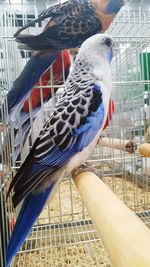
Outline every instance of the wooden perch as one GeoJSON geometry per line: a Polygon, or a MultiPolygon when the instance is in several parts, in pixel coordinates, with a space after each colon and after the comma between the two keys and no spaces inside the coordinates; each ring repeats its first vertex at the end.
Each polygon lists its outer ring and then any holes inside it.
{"type": "Polygon", "coordinates": [[[145,157],[150,157],[150,143],[145,143],[141,145],[140,144],[139,150],[140,154],[145,157]]]}
{"type": "Polygon", "coordinates": [[[88,172],[81,173],[79,174],[74,171],[73,176],[75,184],[79,192],[91,218],[103,242],[105,248],[108,254],[113,267],[150,267],[150,231],[138,217],[126,206],[94,173],[88,172]]]}
{"type": "Polygon", "coordinates": [[[134,153],[137,149],[137,145],[134,141],[126,140],[117,139],[111,138],[101,138],[100,140],[99,138],[99,143],[101,146],[114,148],[115,149],[128,152],[129,153],[134,153]]]}

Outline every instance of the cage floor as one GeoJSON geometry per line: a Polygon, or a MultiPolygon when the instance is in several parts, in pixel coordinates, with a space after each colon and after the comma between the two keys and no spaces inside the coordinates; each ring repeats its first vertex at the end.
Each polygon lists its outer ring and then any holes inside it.
{"type": "Polygon", "coordinates": [[[78,267],[81,266],[85,267],[88,266],[95,266],[110,267],[111,264],[104,248],[93,225],[90,220],[84,220],[80,221],[39,226],[34,227],[29,237],[23,246],[16,258],[13,266],[15,267],[38,266],[43,267],[58,266],[58,267],[65,266],[63,267],[69,266],[73,267],[74,266],[78,267]]]}

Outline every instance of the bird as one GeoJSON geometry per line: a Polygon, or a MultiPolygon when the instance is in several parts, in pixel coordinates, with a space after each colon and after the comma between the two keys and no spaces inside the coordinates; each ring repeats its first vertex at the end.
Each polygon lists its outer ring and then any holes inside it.
{"type": "MultiPolygon", "coordinates": [[[[63,51],[59,52],[55,61],[51,67],[51,72],[49,67],[48,69],[47,69],[32,89],[30,93],[31,109],[28,107],[30,106],[29,102],[29,98],[26,98],[23,104],[23,106],[20,112],[19,113],[19,122],[18,119],[14,123],[14,136],[13,145],[14,147],[13,160],[18,160],[19,155],[20,156],[22,145],[24,146],[26,139],[31,128],[31,120],[33,123],[41,107],[41,100],[44,104],[45,103],[51,98],[52,94],[52,89],[50,85],[48,87],[48,85],[49,80],[54,86],[63,84],[64,80],[66,80],[68,76],[71,64],[71,59],[70,54],[68,50],[61,50],[63,51]],[[42,90],[40,90],[41,85],[42,86],[42,90]],[[42,100],[41,98],[41,93],[42,95],[42,100]],[[21,139],[21,144],[20,142],[21,139]]],[[[55,89],[55,94],[56,92],[59,87],[55,89]]]]}
{"type": "Polygon", "coordinates": [[[38,51],[50,51],[53,55],[56,51],[68,48],[73,48],[81,45],[84,40],[93,35],[99,32],[105,32],[121,8],[124,4],[124,0],[72,0],[51,6],[40,14],[38,19],[35,19],[19,29],[14,35],[14,36],[19,44],[19,49],[38,51]],[[37,23],[46,19],[50,18],[44,30],[41,34],[37,35],[33,35],[19,34],[24,30],[37,23]]]}
{"type": "Polygon", "coordinates": [[[11,182],[7,196],[12,192],[12,200],[14,208],[22,201],[23,202],[7,247],[6,254],[7,265],[9,265],[13,257],[17,252],[29,233],[33,225],[46,203],[47,199],[51,200],[64,176],[69,175],[76,168],[86,161],[94,148],[103,129],[107,116],[112,87],[111,61],[113,56],[113,41],[111,36],[107,34],[97,34],[84,41],[80,48],[68,77],[65,83],[65,88],[61,98],[56,104],[51,115],[44,125],[39,135],[33,145],[30,152],[11,182]]]}
{"type": "Polygon", "coordinates": [[[67,2],[50,6],[50,7],[42,12],[37,19],[33,20],[19,29],[14,35],[15,39],[19,44],[18,48],[22,50],[30,50],[34,52],[19,76],[14,82],[12,87],[7,96],[8,109],[8,113],[10,116],[12,121],[15,121],[18,113],[22,108],[23,103],[29,92],[45,70],[55,61],[58,51],[65,49],[78,47],[89,37],[99,32],[103,33],[107,30],[113,20],[124,4],[124,0],[69,0],[67,2]],[[20,34],[22,31],[47,18],[49,18],[49,20],[41,34],[37,35],[32,35],[20,34]]]}

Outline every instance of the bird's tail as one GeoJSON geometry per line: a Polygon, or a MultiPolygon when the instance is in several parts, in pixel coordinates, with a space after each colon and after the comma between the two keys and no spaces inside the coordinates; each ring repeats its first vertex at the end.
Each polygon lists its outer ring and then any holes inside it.
{"type": "Polygon", "coordinates": [[[57,27],[56,25],[53,25],[53,27],[49,28],[49,36],[52,36],[53,38],[49,38],[49,39],[47,42],[45,31],[37,35],[23,34],[18,34],[15,40],[18,44],[18,48],[21,50],[39,51],[48,51],[52,53],[50,54],[56,53],[56,50],[60,50],[65,49],[66,46],[62,47],[64,46],[59,47],[59,45],[57,41],[55,39],[57,27]],[[52,39],[54,38],[54,40],[52,39]]]}
{"type": "Polygon", "coordinates": [[[31,120],[32,120],[32,124],[35,120],[36,118],[36,116],[40,108],[39,106],[32,111],[32,119],[31,118],[30,120],[30,115],[29,113],[21,112],[20,116],[21,120],[21,125],[15,125],[14,138],[12,141],[13,142],[14,148],[13,160],[16,161],[20,155],[21,154],[22,146],[24,147],[26,140],[31,129],[31,120]]]}
{"type": "MultiPolygon", "coordinates": [[[[18,44],[18,48],[21,50],[31,50],[29,51],[35,50],[39,51],[41,50],[45,50],[45,49],[42,36],[44,35],[42,33],[38,35],[22,34],[18,35],[16,39],[15,39],[18,44]],[[41,49],[41,40],[42,42],[42,46],[43,46],[41,49]]],[[[47,50],[49,47],[48,45],[47,50]]]]}
{"type": "Polygon", "coordinates": [[[12,259],[20,248],[30,231],[31,227],[32,227],[43,208],[48,198],[52,193],[56,182],[53,181],[50,187],[49,187],[43,192],[33,194],[29,194],[24,201],[20,211],[14,228],[10,239],[9,242],[6,253],[6,261],[8,267],[12,259]]]}
{"type": "Polygon", "coordinates": [[[46,19],[50,17],[50,15],[48,14],[44,14],[43,12],[43,16],[41,13],[41,16],[36,19],[33,20],[28,23],[19,29],[14,35],[14,37],[17,37],[20,33],[21,32],[26,29],[36,24],[37,23],[41,22],[41,21],[46,19]]]}

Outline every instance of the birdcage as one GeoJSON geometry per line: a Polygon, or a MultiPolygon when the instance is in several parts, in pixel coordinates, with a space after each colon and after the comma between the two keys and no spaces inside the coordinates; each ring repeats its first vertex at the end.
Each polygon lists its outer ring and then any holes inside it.
{"type": "MultiPolygon", "coordinates": [[[[115,109],[113,117],[92,154],[89,161],[98,171],[103,181],[135,213],[139,216],[148,227],[150,223],[150,160],[139,153],[139,146],[145,141],[150,143],[150,138],[147,131],[146,123],[150,117],[150,43],[150,5],[148,0],[128,0],[125,7],[121,10],[108,30],[114,40],[114,56],[112,64],[113,84],[112,98],[115,103],[115,109]]],[[[26,266],[98,266],[109,267],[111,263],[99,235],[96,230],[71,177],[65,177],[52,201],[48,202],[11,265],[15,267],[26,266]]],[[[21,1],[19,5],[11,1],[0,1],[0,54],[1,58],[0,65],[0,102],[5,104],[2,110],[2,122],[0,128],[0,146],[1,150],[0,179],[0,204],[1,212],[0,221],[1,229],[0,236],[1,266],[5,267],[5,248],[18,213],[19,208],[14,209],[10,197],[6,200],[6,193],[11,179],[30,150],[33,142],[63,91],[64,85],[59,85],[59,90],[55,93],[56,87],[51,79],[48,84],[52,90],[52,97],[45,105],[42,100],[42,83],[39,87],[41,91],[41,108],[35,121],[32,117],[32,109],[29,103],[30,120],[31,128],[25,144],[22,143],[22,134],[21,123],[19,129],[21,154],[19,160],[14,158],[14,125],[8,121],[6,95],[15,80],[29,59],[30,53],[18,50],[13,35],[18,29],[32,19],[38,17],[39,12],[54,1],[21,1]]],[[[31,27],[27,32],[40,33],[45,25],[39,23],[31,27]]],[[[75,55],[71,52],[72,61],[75,55]]]]}

